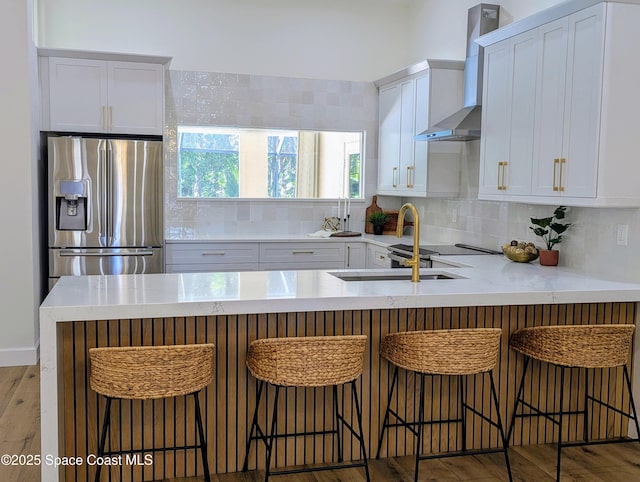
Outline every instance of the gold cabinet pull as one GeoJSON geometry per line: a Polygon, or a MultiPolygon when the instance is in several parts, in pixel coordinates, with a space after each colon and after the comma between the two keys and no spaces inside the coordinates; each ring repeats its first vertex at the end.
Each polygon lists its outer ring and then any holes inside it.
{"type": "Polygon", "coordinates": [[[103,104],[102,109],[102,130],[106,130],[106,108],[103,104]]]}
{"type": "Polygon", "coordinates": [[[560,160],[557,158],[554,159],[553,178],[553,191],[559,191],[559,188],[557,184],[556,183],[557,173],[557,169],[559,165],[560,160]]]}
{"type": "Polygon", "coordinates": [[[563,167],[566,162],[566,158],[560,158],[559,161],[560,168],[559,171],[559,178],[558,189],[561,193],[565,191],[565,187],[563,185],[563,179],[562,181],[563,175],[563,167]]]}
{"type": "Polygon", "coordinates": [[[505,182],[506,176],[506,167],[509,163],[505,161],[499,161],[498,164],[498,184],[497,189],[500,190],[507,190],[507,187],[505,182]]]}
{"type": "Polygon", "coordinates": [[[408,188],[412,188],[414,187],[413,180],[413,173],[414,167],[412,166],[407,166],[407,180],[406,187],[408,188]]]}
{"type": "Polygon", "coordinates": [[[397,180],[396,182],[398,168],[397,167],[393,167],[392,178],[392,187],[397,187],[397,180]]]}

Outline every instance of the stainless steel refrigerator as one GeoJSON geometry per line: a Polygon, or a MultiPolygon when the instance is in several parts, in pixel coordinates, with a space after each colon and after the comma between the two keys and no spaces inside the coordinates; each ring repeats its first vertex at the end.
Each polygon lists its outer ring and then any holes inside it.
{"type": "Polygon", "coordinates": [[[74,136],[52,136],[47,139],[48,157],[48,206],[49,286],[53,285],[58,277],[66,275],[156,273],[163,271],[162,236],[162,142],[157,140],[133,139],[89,138],[74,136]]]}

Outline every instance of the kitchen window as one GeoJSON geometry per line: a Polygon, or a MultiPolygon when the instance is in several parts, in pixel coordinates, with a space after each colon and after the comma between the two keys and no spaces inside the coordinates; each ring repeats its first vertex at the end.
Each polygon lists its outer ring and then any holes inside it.
{"type": "Polygon", "coordinates": [[[357,199],[362,197],[362,184],[363,132],[316,131],[199,126],[179,126],[177,136],[179,197],[204,199],[227,198],[266,198],[275,199],[326,198],[349,197],[357,199]]]}

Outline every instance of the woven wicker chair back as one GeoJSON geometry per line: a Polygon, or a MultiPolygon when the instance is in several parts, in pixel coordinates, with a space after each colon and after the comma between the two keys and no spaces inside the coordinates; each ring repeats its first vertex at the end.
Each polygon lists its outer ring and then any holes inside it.
{"type": "Polygon", "coordinates": [[[615,324],[611,325],[575,325],[530,327],[521,329],[513,333],[510,338],[510,347],[532,358],[558,365],[573,367],[594,368],[602,368],[620,366],[626,364],[629,358],[633,334],[635,330],[635,325],[629,324],[615,324]]]}
{"type": "Polygon", "coordinates": [[[380,346],[380,355],[390,362],[404,369],[422,373],[448,375],[468,375],[492,370],[497,364],[502,329],[498,328],[479,328],[473,329],[433,330],[392,333],[385,335],[380,346]]]}
{"type": "Polygon", "coordinates": [[[93,390],[107,397],[129,399],[153,399],[180,396],[196,392],[210,384],[214,376],[214,354],[215,348],[213,344],[193,344],[189,345],[93,348],[89,350],[90,363],[90,385],[93,390]]]}
{"type": "Polygon", "coordinates": [[[247,366],[250,372],[255,378],[266,381],[274,385],[306,387],[316,387],[342,384],[354,380],[361,374],[363,369],[366,335],[345,335],[339,336],[295,337],[258,339],[249,344],[247,356],[247,366]]]}

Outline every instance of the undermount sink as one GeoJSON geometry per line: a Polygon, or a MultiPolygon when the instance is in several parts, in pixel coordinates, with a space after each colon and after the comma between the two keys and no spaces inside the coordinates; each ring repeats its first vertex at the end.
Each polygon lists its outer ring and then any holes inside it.
{"type": "MultiPolygon", "coordinates": [[[[402,281],[411,280],[412,276],[410,272],[401,272],[361,271],[355,272],[328,272],[333,276],[345,281],[402,281]]],[[[435,270],[427,273],[420,273],[420,280],[440,280],[463,279],[466,277],[451,273],[439,270],[435,270]]]]}

